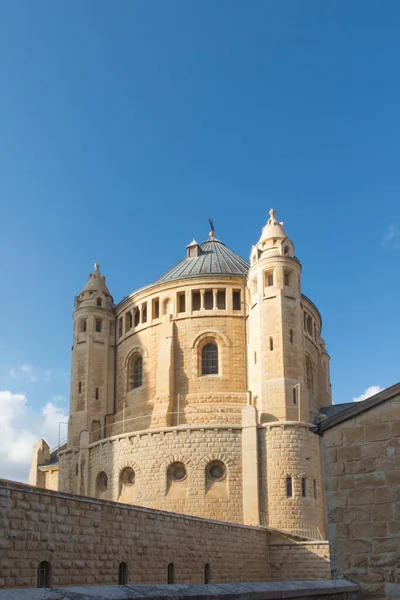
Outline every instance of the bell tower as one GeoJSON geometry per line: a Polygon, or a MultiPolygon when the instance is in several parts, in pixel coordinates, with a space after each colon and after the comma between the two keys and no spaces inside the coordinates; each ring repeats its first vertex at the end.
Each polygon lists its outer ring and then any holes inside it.
{"type": "Polygon", "coordinates": [[[74,328],[74,336],[72,354],[70,405],[70,413],[68,437],[68,447],[76,447],[82,445],[84,439],[86,444],[94,442],[104,437],[104,416],[113,411],[115,336],[115,313],[113,299],[107,287],[105,277],[100,272],[100,265],[96,263],[94,269],[81,293],[75,299],[75,309],[73,314],[74,328]]]}
{"type": "Polygon", "coordinates": [[[269,219],[257,244],[252,248],[250,257],[251,265],[248,278],[249,315],[248,320],[249,339],[248,344],[249,388],[252,392],[253,402],[258,412],[259,422],[308,420],[308,398],[304,391],[304,347],[302,329],[302,316],[300,283],[301,269],[300,263],[294,255],[294,244],[287,236],[284,230],[283,222],[277,222],[275,210],[271,209],[269,219]]]}

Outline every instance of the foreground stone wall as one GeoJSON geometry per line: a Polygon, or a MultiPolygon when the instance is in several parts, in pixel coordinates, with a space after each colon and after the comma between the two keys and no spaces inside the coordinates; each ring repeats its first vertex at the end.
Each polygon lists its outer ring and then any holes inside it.
{"type": "Polygon", "coordinates": [[[320,579],[330,579],[331,573],[329,555],[329,542],[301,542],[296,544],[270,544],[270,558],[272,581],[279,581],[304,580],[308,581],[314,579],[317,571],[320,579]]]}
{"type": "Polygon", "coordinates": [[[325,452],[327,495],[329,512],[332,565],[335,575],[348,577],[360,583],[366,598],[400,598],[400,399],[398,395],[393,398],[332,427],[323,432],[325,452]]]}
{"type": "MultiPolygon", "coordinates": [[[[36,585],[37,567],[42,560],[51,563],[51,585],[55,587],[69,585],[109,584],[117,582],[119,563],[124,562],[128,565],[128,583],[166,583],[168,563],[175,564],[175,583],[203,583],[205,565],[209,564],[212,583],[279,580],[279,570],[272,571],[270,559],[270,533],[264,529],[213,521],[44,490],[22,484],[0,480],[0,587],[31,587],[36,585]]],[[[279,550],[281,558],[285,552],[290,560],[296,562],[296,575],[302,580],[313,574],[313,579],[327,578],[328,551],[324,557],[313,548],[313,543],[279,550]]]]}

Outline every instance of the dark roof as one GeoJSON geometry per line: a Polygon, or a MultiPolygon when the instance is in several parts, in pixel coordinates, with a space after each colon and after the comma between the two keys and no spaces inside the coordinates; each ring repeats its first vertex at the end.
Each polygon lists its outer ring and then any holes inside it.
{"type": "Polygon", "coordinates": [[[338,414],[351,406],[353,406],[353,402],[348,402],[350,403],[336,404],[326,407],[321,408],[319,412],[324,415],[327,419],[338,414]]]}
{"type": "Polygon", "coordinates": [[[400,383],[398,383],[360,402],[354,402],[341,405],[335,405],[338,407],[343,406],[344,408],[335,412],[325,420],[319,423],[318,428],[318,433],[322,433],[326,430],[360,414],[361,413],[395,397],[400,395],[400,383]]]}
{"type": "Polygon", "coordinates": [[[156,283],[164,282],[186,278],[214,275],[231,276],[243,276],[247,275],[249,268],[249,264],[243,259],[232,251],[219,240],[211,238],[200,245],[200,255],[192,258],[186,258],[179,263],[158,279],[156,283]]]}

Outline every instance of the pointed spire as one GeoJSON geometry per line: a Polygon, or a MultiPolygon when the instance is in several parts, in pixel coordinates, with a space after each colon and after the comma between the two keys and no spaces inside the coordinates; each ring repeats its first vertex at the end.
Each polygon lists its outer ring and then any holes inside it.
{"type": "Polygon", "coordinates": [[[102,292],[110,296],[111,295],[107,287],[106,282],[105,276],[100,274],[100,264],[96,262],[94,265],[94,272],[90,273],[89,278],[85,286],[82,291],[83,292],[89,291],[102,292]]]}
{"type": "Polygon", "coordinates": [[[277,220],[275,216],[277,211],[272,207],[269,212],[270,217],[267,223],[263,229],[261,237],[258,243],[262,242],[269,239],[284,239],[287,237],[284,228],[284,223],[277,220]]]}

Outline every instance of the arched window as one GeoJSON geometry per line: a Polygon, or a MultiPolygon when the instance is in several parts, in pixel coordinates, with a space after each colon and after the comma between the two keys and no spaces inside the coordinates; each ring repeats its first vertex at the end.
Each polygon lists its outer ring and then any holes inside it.
{"type": "Polygon", "coordinates": [[[170,584],[174,584],[175,582],[175,568],[174,563],[170,563],[168,564],[167,573],[167,583],[170,584]]]}
{"type": "Polygon", "coordinates": [[[122,561],[119,565],[118,570],[118,585],[126,585],[128,582],[128,567],[126,563],[122,561]]]}
{"type": "Polygon", "coordinates": [[[101,307],[102,305],[102,300],[101,298],[97,298],[97,306],[101,307]]]}
{"type": "Polygon", "coordinates": [[[309,357],[307,355],[306,357],[306,377],[307,387],[309,391],[309,392],[313,393],[314,392],[313,377],[313,370],[312,363],[309,357]]]}
{"type": "Polygon", "coordinates": [[[134,363],[133,380],[133,388],[137,388],[142,386],[142,357],[138,356],[135,361],[134,363]]]}
{"type": "Polygon", "coordinates": [[[107,491],[108,485],[108,479],[107,474],[103,471],[97,475],[96,482],[96,488],[98,492],[103,492],[107,491]]]}
{"type": "Polygon", "coordinates": [[[141,354],[135,353],[130,359],[128,365],[128,391],[138,388],[142,386],[143,361],[141,354]]]}
{"type": "Polygon", "coordinates": [[[212,343],[208,343],[202,347],[202,375],[218,374],[218,348],[216,344],[212,343]]]}
{"type": "Polygon", "coordinates": [[[209,584],[211,579],[211,572],[210,565],[207,563],[204,568],[204,582],[205,584],[209,584]]]}
{"type": "Polygon", "coordinates": [[[37,571],[37,588],[50,588],[51,571],[51,567],[50,563],[46,561],[43,561],[39,563],[37,571]]]}

